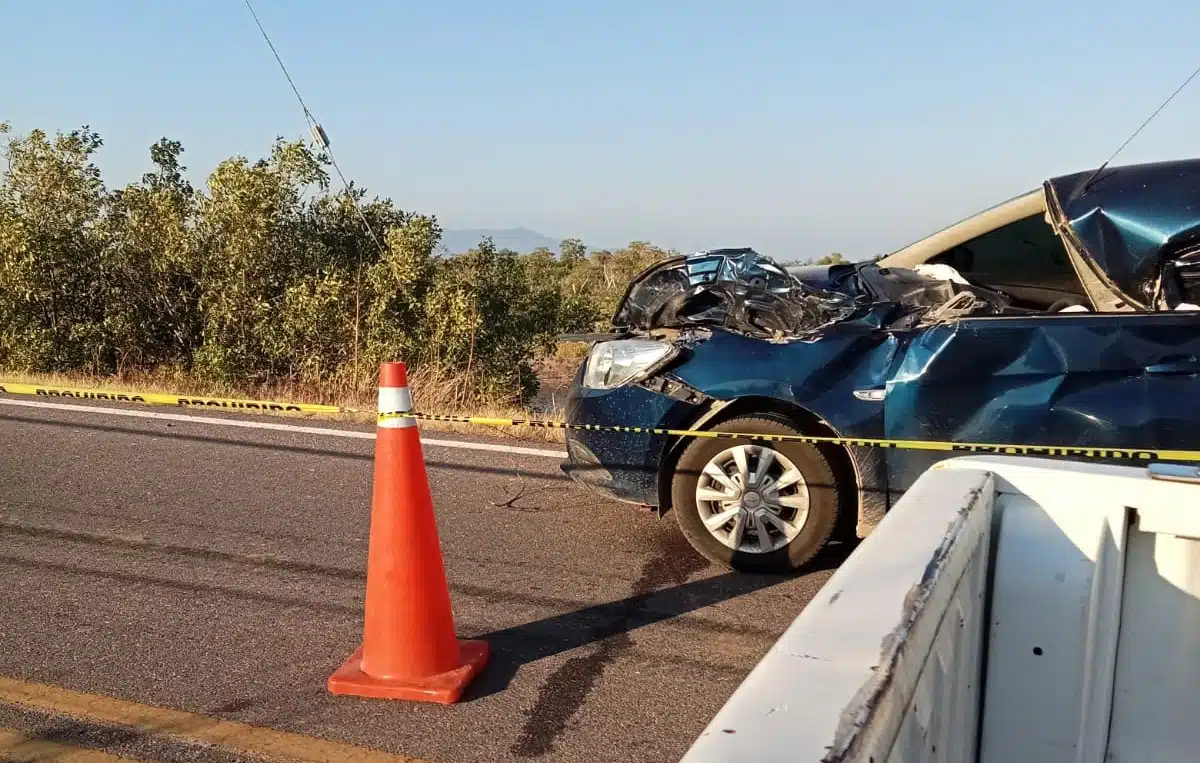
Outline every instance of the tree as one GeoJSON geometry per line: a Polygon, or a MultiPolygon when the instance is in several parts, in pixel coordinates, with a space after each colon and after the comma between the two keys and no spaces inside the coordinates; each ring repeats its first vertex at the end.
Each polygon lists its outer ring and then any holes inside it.
{"type": "Polygon", "coordinates": [[[387,231],[385,251],[367,270],[369,305],[367,309],[367,356],[375,363],[390,360],[417,362],[424,359],[427,336],[425,328],[425,303],[437,276],[438,261],[435,255],[441,241],[442,229],[435,218],[413,214],[404,216],[387,231]]]}
{"type": "Polygon", "coordinates": [[[583,242],[578,239],[572,238],[564,239],[560,244],[560,249],[561,259],[573,267],[587,258],[587,249],[583,242]]]}
{"type": "Polygon", "coordinates": [[[803,266],[814,266],[844,264],[848,263],[841,253],[835,252],[816,259],[800,260],[790,261],[782,264],[786,267],[803,266]]]}
{"type": "Polygon", "coordinates": [[[200,342],[202,326],[198,309],[200,289],[195,270],[197,252],[193,235],[197,206],[196,192],[184,178],[180,157],[184,149],[179,142],[163,138],[149,148],[155,171],[145,174],[140,182],[109,194],[102,223],[105,244],[99,273],[104,293],[104,327],[113,346],[113,361],[117,371],[138,367],[170,366],[187,369],[200,342]]]}
{"type": "Polygon", "coordinates": [[[650,266],[674,254],[646,242],[634,241],[629,246],[615,252],[604,250],[594,252],[585,259],[575,260],[575,264],[565,280],[566,293],[578,297],[586,296],[591,302],[596,313],[595,328],[602,330],[606,327],[629,283],[633,278],[650,266]]]}
{"type": "Polygon", "coordinates": [[[309,258],[301,224],[303,192],[311,186],[322,191],[328,188],[328,176],[319,159],[300,141],[286,142],[281,139],[274,144],[270,157],[252,163],[242,156],[223,161],[208,179],[208,195],[201,199],[197,233],[200,252],[198,267],[202,288],[199,306],[203,314],[204,341],[194,356],[197,370],[208,378],[262,382],[274,377],[296,377],[295,359],[277,337],[277,311],[309,258]]]}
{"type": "MultiPolygon", "coordinates": [[[[101,270],[103,238],[97,223],[104,208],[106,195],[99,170],[91,160],[103,143],[99,135],[87,127],[52,137],[37,129],[27,136],[10,138],[4,148],[8,168],[0,185],[0,363],[10,368],[64,371],[82,367],[102,372],[111,368],[110,346],[104,334],[102,289],[97,275],[101,270]]],[[[3,124],[0,134],[9,135],[9,127],[3,124]]]]}

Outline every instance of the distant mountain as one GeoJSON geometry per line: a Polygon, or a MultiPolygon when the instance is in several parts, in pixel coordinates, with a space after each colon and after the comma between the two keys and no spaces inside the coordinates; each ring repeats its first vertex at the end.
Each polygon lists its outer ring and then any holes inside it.
{"type": "Polygon", "coordinates": [[[448,254],[461,254],[477,246],[485,238],[490,237],[498,249],[508,249],[521,253],[532,252],[540,247],[544,247],[557,254],[559,250],[560,241],[526,228],[519,227],[508,229],[472,229],[444,230],[442,240],[442,247],[448,254]]]}

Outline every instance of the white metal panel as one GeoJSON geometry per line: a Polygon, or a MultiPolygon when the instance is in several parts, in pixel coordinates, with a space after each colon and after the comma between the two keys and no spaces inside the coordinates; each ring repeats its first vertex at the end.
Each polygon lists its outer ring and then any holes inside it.
{"type": "MultiPolygon", "coordinates": [[[[1136,560],[1148,556],[1129,541],[1130,517],[1140,516],[1140,527],[1194,533],[1200,514],[1200,487],[1150,479],[1144,469],[1006,457],[971,457],[942,462],[941,469],[987,469],[996,476],[998,531],[981,735],[981,762],[994,763],[1018,760],[1034,763],[1108,763],[1115,761],[1200,760],[1198,741],[1200,673],[1192,672],[1200,616],[1177,595],[1173,613],[1160,608],[1165,597],[1122,590],[1128,585],[1146,589],[1149,583],[1126,582],[1126,575],[1140,575],[1164,592],[1166,573],[1148,576],[1136,560]],[[1134,702],[1112,704],[1137,681],[1133,662],[1144,661],[1147,652],[1169,644],[1176,664],[1189,664],[1134,702]],[[1191,714],[1189,722],[1156,731],[1162,736],[1174,731],[1177,741],[1158,741],[1127,716],[1130,708],[1153,714],[1166,703],[1191,714]],[[1110,751],[1110,733],[1133,723],[1137,740],[1121,758],[1110,751]],[[1149,638],[1163,627],[1177,629],[1177,636],[1149,638]],[[1118,662],[1128,662],[1123,679],[1118,673],[1118,662]]],[[[1182,569],[1182,552],[1165,552],[1182,569]]],[[[1192,573],[1177,571],[1175,589],[1192,573]]]]}
{"type": "MultiPolygon", "coordinates": [[[[1147,532],[1141,522],[1130,538],[1118,652],[1108,761],[1112,763],[1195,763],[1200,757],[1200,540],[1171,534],[1169,524],[1161,514],[1151,524],[1159,533],[1147,532]]],[[[1200,512],[1200,499],[1191,506],[1174,506],[1176,530],[1191,533],[1189,525],[1200,512]]]]}
{"type": "Polygon", "coordinates": [[[973,761],[977,737],[983,763],[1108,763],[1200,761],[1200,597],[1200,486],[1149,479],[1144,469],[1009,457],[971,457],[947,460],[925,474],[829,582],[741,686],[684,758],[685,763],[798,761],[894,763],[973,761]],[[988,652],[980,681],[985,633],[988,652]]]}
{"type": "MultiPolygon", "coordinates": [[[[1098,656],[1092,664],[1085,658],[1097,632],[1114,632],[1119,616],[1119,586],[1094,602],[1092,593],[1097,584],[1097,559],[1116,560],[1115,569],[1120,570],[1120,553],[1101,553],[1102,547],[1120,545],[1125,512],[1067,512],[1062,515],[1024,495],[1002,492],[997,497],[1000,524],[992,589],[981,763],[1075,763],[1080,732],[1084,724],[1085,689],[1093,667],[1105,659],[1098,656]]],[[[1108,580],[1108,567],[1098,580],[1108,580]]]]}
{"type": "MultiPolygon", "coordinates": [[[[1121,611],[1120,603],[1125,573],[1125,550],[1128,544],[1128,512],[1111,507],[1104,513],[1088,605],[1088,618],[1082,658],[1082,676],[1075,762],[1105,761],[1111,710],[1111,703],[1121,611]]],[[[1090,506],[1085,504],[1081,508],[1086,512],[1090,506]]]]}
{"type": "MultiPolygon", "coordinates": [[[[912,699],[901,717],[897,736],[886,760],[890,763],[962,763],[976,759],[975,743],[981,693],[981,656],[986,621],[984,615],[989,554],[986,536],[973,546],[967,568],[955,587],[948,607],[931,599],[926,612],[932,617],[938,608],[943,609],[932,649],[922,667],[912,699]]],[[[859,755],[854,760],[870,761],[872,757],[859,755]]]]}
{"type": "Polygon", "coordinates": [[[993,485],[985,472],[930,472],[920,478],[900,502],[826,584],[742,684],[685,755],[684,763],[804,761],[969,761],[975,748],[984,599],[990,544],[993,485]]]}

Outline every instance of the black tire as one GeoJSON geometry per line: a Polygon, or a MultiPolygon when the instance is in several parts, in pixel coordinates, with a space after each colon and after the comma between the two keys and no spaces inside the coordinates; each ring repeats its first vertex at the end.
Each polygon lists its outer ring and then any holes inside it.
{"type": "MultiPolygon", "coordinates": [[[[696,491],[702,471],[709,462],[724,451],[737,445],[758,444],[748,439],[718,439],[694,438],[681,455],[672,477],[672,504],[681,532],[694,549],[711,562],[741,571],[781,573],[792,572],[807,563],[825,546],[835,529],[839,514],[839,494],[831,464],[815,445],[798,442],[777,442],[766,445],[789,459],[803,475],[809,492],[808,516],[799,534],[787,545],[768,553],[752,553],[734,550],[714,537],[704,525],[696,499],[696,491]]],[[[740,416],[721,423],[713,430],[751,434],[801,434],[798,430],[778,420],[761,416],[740,416]]]]}

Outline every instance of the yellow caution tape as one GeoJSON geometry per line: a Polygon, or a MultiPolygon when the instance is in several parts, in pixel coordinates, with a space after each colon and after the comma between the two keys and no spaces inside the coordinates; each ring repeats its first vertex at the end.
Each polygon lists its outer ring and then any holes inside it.
{"type": "Polygon", "coordinates": [[[564,422],[527,419],[434,415],[415,412],[378,413],[379,422],[399,418],[489,426],[521,426],[569,430],[632,433],[677,437],[693,437],[713,439],[744,439],[765,442],[800,442],[814,444],[828,443],[851,446],[951,452],[1038,456],[1052,456],[1099,459],[1157,461],[1200,461],[1200,451],[1131,449],[1067,446],[1045,446],[948,442],[892,439],[852,438],[825,436],[771,434],[587,424],[572,424],[564,422]]]}
{"type": "MultiPolygon", "coordinates": [[[[428,414],[414,411],[378,413],[377,421],[405,418],[425,421],[496,427],[522,427],[643,434],[662,436],[752,440],[762,442],[795,442],[929,451],[1143,461],[1177,461],[1200,462],[1200,451],[1182,450],[1126,449],[1100,447],[1018,445],[889,439],[849,438],[792,434],[788,435],[572,423],[545,420],[428,414]]],[[[243,412],[270,413],[356,414],[372,413],[361,409],[328,405],[139,392],[119,392],[88,389],[0,382],[0,394],[192,408],[237,410],[243,412]]]]}
{"type": "Polygon", "coordinates": [[[108,391],[0,382],[0,393],[55,398],[63,398],[109,402],[138,403],[150,405],[198,408],[219,408],[257,412],[285,412],[334,414],[363,412],[341,407],[315,404],[217,398],[157,393],[108,391]]]}

